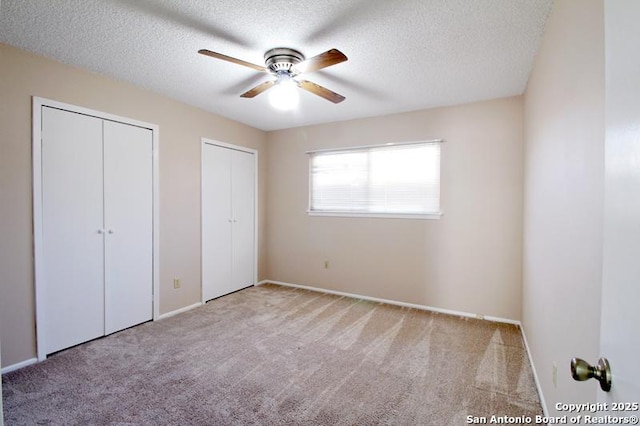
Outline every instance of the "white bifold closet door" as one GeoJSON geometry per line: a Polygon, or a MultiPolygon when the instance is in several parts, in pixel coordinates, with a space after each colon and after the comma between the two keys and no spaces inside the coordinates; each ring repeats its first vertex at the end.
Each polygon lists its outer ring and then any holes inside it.
{"type": "Polygon", "coordinates": [[[152,208],[152,136],[150,130],[43,106],[42,117],[42,235],[44,278],[45,323],[38,325],[46,327],[46,353],[51,353],[152,319],[152,208]]]}
{"type": "Polygon", "coordinates": [[[152,247],[153,230],[152,159],[152,135],[149,129],[104,120],[104,223],[107,230],[105,236],[105,335],[152,319],[153,270],[152,247]]]}
{"type": "Polygon", "coordinates": [[[104,334],[104,270],[103,205],[102,182],[103,178],[102,143],[102,120],[91,117],[44,107],[42,115],[42,181],[43,215],[42,220],[45,286],[47,353],[51,353],[100,336],[104,334]]]}
{"type": "Polygon", "coordinates": [[[218,297],[255,284],[255,157],[253,153],[205,143],[202,150],[202,288],[204,301],[218,297]]]}

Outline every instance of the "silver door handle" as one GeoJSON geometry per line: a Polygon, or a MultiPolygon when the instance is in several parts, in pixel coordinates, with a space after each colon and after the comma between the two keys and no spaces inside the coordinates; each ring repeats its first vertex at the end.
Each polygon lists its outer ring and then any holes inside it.
{"type": "Polygon", "coordinates": [[[105,230],[103,229],[98,229],[97,232],[99,234],[104,234],[105,232],[105,230]]]}
{"type": "Polygon", "coordinates": [[[115,232],[111,229],[109,229],[108,232],[109,234],[113,234],[115,232]]]}
{"type": "Polygon", "coordinates": [[[592,366],[582,359],[578,358],[573,358],[571,361],[571,369],[572,377],[577,381],[584,381],[593,378],[597,379],[600,383],[601,390],[608,392],[611,390],[612,376],[610,366],[608,360],[601,356],[596,366],[592,366]]]}

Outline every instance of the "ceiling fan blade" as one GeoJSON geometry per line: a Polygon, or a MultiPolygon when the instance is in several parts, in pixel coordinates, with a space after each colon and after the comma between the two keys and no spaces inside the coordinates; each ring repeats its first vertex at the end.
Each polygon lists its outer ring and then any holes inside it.
{"type": "Polygon", "coordinates": [[[276,82],[277,81],[271,80],[262,83],[249,90],[241,95],[241,97],[248,98],[252,98],[260,94],[273,86],[276,82]]]}
{"type": "Polygon", "coordinates": [[[306,73],[316,71],[339,63],[349,60],[343,53],[336,49],[330,49],[330,50],[314,57],[308,59],[296,65],[294,68],[298,73],[306,73]]]}
{"type": "Polygon", "coordinates": [[[224,60],[233,63],[254,69],[261,72],[268,72],[266,68],[264,67],[235,58],[219,53],[207,50],[208,49],[200,49],[198,53],[218,59],[224,60]]]}
{"type": "Polygon", "coordinates": [[[299,87],[311,93],[321,97],[332,102],[336,104],[341,102],[346,99],[345,97],[315,83],[306,80],[298,81],[299,87]]]}

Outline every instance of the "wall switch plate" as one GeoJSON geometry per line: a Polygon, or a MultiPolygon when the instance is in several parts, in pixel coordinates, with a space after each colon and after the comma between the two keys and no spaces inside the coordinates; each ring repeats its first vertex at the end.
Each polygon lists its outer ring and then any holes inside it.
{"type": "Polygon", "coordinates": [[[327,269],[329,268],[329,262],[330,261],[326,260],[324,262],[324,268],[327,269]]]}
{"type": "Polygon", "coordinates": [[[557,371],[558,369],[557,364],[554,360],[553,364],[552,377],[552,381],[555,388],[557,388],[557,371]]]}
{"type": "Polygon", "coordinates": [[[181,284],[180,279],[175,278],[174,277],[173,282],[174,289],[178,289],[181,288],[181,284]]]}

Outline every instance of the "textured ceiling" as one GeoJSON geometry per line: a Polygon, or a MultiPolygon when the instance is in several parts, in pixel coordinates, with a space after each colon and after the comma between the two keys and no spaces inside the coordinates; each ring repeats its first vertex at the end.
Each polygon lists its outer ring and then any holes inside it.
{"type": "Polygon", "coordinates": [[[521,94],[524,90],[553,0],[270,0],[1,0],[0,41],[70,64],[119,79],[264,130],[278,129],[407,111],[521,94]],[[292,47],[311,57],[333,48],[341,50],[350,60],[304,76],[308,79],[346,96],[346,101],[336,105],[301,90],[299,107],[295,111],[281,112],[270,107],[266,93],[251,99],[239,98],[240,94],[270,77],[251,69],[197,54],[198,50],[204,48],[262,65],[264,52],[274,47],[292,47]]]}

